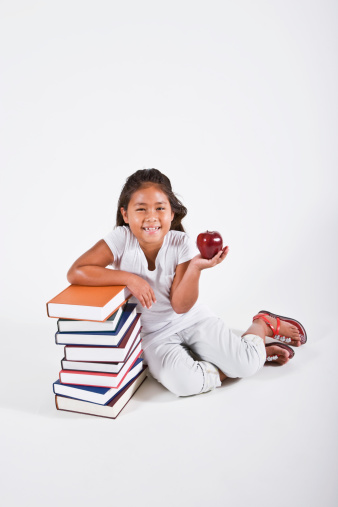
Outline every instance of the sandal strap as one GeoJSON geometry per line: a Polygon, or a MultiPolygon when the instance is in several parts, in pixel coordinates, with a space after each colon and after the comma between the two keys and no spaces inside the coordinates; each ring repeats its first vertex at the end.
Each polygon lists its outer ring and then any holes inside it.
{"type": "Polygon", "coordinates": [[[278,335],[279,334],[280,326],[280,318],[276,316],[277,324],[276,329],[276,333],[274,333],[278,335]]]}
{"type": "Polygon", "coordinates": [[[268,324],[272,331],[274,336],[279,335],[280,326],[280,322],[281,322],[279,317],[275,317],[277,322],[276,331],[268,318],[270,316],[267,314],[261,313],[254,316],[253,320],[259,319],[260,318],[266,322],[268,324]]]}
{"type": "MultiPolygon", "coordinates": [[[[268,325],[272,331],[274,336],[279,333],[276,331],[271,323],[268,318],[268,315],[266,314],[261,313],[259,314],[258,314],[253,317],[253,321],[259,319],[261,319],[268,324],[268,325]]],[[[280,319],[277,319],[277,330],[279,330],[280,324],[280,319]]]]}

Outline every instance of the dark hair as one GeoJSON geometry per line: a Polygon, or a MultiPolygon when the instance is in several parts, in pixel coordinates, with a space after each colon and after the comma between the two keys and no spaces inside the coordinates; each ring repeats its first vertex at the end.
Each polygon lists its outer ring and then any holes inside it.
{"type": "Polygon", "coordinates": [[[174,213],[174,217],[169,230],[175,230],[185,232],[181,222],[187,213],[187,209],[176,196],[172,190],[171,183],[168,177],[155,168],[138,170],[128,177],[122,189],[118,203],[116,219],[116,226],[129,225],[124,222],[120,209],[122,207],[127,210],[132,194],[143,186],[149,183],[159,186],[162,191],[167,195],[171,208],[174,213]]]}

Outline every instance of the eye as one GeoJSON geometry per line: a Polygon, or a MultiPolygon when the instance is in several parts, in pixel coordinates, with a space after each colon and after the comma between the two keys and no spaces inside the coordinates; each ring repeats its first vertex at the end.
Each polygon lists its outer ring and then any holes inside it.
{"type": "Polygon", "coordinates": [[[165,210],[165,208],[163,207],[158,207],[157,210],[165,210]]]}
{"type": "Polygon", "coordinates": [[[146,209],[142,208],[138,208],[138,209],[135,210],[137,211],[143,211],[146,209]]]}

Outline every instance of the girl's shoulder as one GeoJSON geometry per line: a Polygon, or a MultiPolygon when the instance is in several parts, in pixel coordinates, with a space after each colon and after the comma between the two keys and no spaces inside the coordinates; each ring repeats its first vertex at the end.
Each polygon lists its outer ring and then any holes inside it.
{"type": "Polygon", "coordinates": [[[182,243],[189,240],[189,237],[187,233],[181,231],[171,230],[168,233],[168,241],[171,243],[181,244],[182,243]]]}
{"type": "Polygon", "coordinates": [[[114,228],[103,238],[113,252],[114,256],[118,254],[120,255],[125,248],[130,246],[133,242],[134,236],[131,232],[128,226],[119,226],[114,228]]]}
{"type": "Polygon", "coordinates": [[[192,259],[198,252],[196,244],[187,233],[184,232],[171,230],[168,234],[168,247],[170,250],[172,255],[175,257],[177,264],[180,264],[187,261],[192,259]]]}
{"type": "Polygon", "coordinates": [[[133,236],[128,226],[117,226],[113,228],[112,228],[108,234],[108,236],[113,236],[123,238],[125,238],[133,236]]]}
{"type": "Polygon", "coordinates": [[[174,230],[170,230],[168,233],[168,241],[169,245],[179,247],[183,247],[187,245],[193,245],[194,243],[190,236],[185,232],[178,231],[174,230]]]}

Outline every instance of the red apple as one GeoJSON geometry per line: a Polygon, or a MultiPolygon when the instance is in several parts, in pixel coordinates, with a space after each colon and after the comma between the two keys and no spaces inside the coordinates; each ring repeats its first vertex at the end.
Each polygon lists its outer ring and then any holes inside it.
{"type": "Polygon", "coordinates": [[[197,246],[203,258],[210,259],[216,255],[223,247],[223,241],[221,235],[216,231],[208,231],[199,234],[197,238],[197,246]]]}

